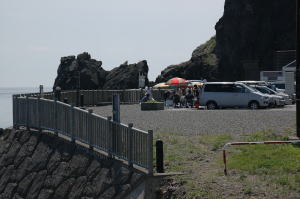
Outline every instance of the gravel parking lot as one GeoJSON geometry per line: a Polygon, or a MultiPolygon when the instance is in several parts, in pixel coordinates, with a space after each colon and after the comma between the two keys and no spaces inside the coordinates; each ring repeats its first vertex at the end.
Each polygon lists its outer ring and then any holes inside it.
{"type": "MultiPolygon", "coordinates": [[[[140,105],[121,105],[121,122],[125,124],[133,123],[135,127],[144,130],[152,129],[156,133],[169,133],[192,134],[222,134],[226,133],[231,134],[246,134],[264,130],[271,130],[275,132],[290,130],[295,130],[296,126],[296,110],[295,105],[288,105],[283,108],[265,109],[258,110],[238,109],[208,110],[184,109],[177,109],[169,108],[162,111],[140,111],[140,105]]],[[[112,116],[112,106],[101,106],[99,107],[93,107],[94,112],[103,116],[112,116]]]]}

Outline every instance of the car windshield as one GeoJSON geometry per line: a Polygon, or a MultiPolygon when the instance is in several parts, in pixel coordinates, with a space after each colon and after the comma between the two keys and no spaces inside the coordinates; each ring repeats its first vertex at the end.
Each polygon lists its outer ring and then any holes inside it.
{"type": "Polygon", "coordinates": [[[244,87],[252,92],[256,92],[259,91],[245,84],[243,84],[244,87]]]}
{"type": "Polygon", "coordinates": [[[257,92],[263,94],[263,93],[256,88],[255,87],[251,87],[251,89],[253,92],[257,92]]]}
{"type": "Polygon", "coordinates": [[[255,87],[257,90],[265,94],[269,94],[269,92],[265,89],[261,87],[255,87]]]}
{"type": "Polygon", "coordinates": [[[285,89],[285,84],[275,84],[277,83],[273,84],[277,87],[275,88],[281,89],[285,89]]]}
{"type": "Polygon", "coordinates": [[[279,94],[277,92],[273,90],[268,87],[265,87],[263,88],[269,91],[269,93],[274,94],[279,94]]]}

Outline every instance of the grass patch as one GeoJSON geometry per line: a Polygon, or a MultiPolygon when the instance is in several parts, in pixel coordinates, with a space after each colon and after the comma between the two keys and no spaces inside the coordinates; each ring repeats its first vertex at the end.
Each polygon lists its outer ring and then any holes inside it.
{"type": "MultiPolygon", "coordinates": [[[[176,133],[163,133],[155,135],[154,140],[161,139],[164,143],[164,158],[165,168],[166,172],[182,172],[186,174],[183,176],[175,176],[176,180],[182,182],[185,189],[187,198],[193,198],[197,196],[203,197],[216,198],[215,193],[210,191],[205,187],[199,186],[199,181],[195,175],[198,172],[202,169],[200,164],[204,163],[207,164],[207,162],[213,159],[213,155],[217,149],[221,148],[226,143],[232,139],[232,137],[228,135],[203,135],[189,136],[183,135],[176,133]]],[[[209,171],[206,175],[210,177],[209,171]]]]}
{"type": "Polygon", "coordinates": [[[228,135],[201,135],[203,136],[199,136],[199,139],[200,143],[207,145],[211,148],[211,150],[215,151],[222,148],[225,144],[233,139],[232,136],[228,135]]]}
{"type": "MultiPolygon", "coordinates": [[[[184,167],[189,162],[187,161],[197,154],[201,154],[205,153],[205,151],[202,146],[198,141],[194,139],[194,136],[189,137],[178,134],[172,133],[163,133],[165,134],[161,134],[155,135],[155,140],[159,139],[163,140],[164,144],[164,155],[165,169],[169,172],[180,172],[184,171],[184,167]]],[[[156,162],[155,158],[154,159],[156,162]]]]}
{"type": "MultiPolygon", "coordinates": [[[[248,145],[236,147],[229,151],[232,151],[228,158],[228,166],[229,170],[234,169],[243,172],[243,175],[248,175],[265,176],[265,181],[276,184],[281,186],[286,190],[295,190],[300,191],[299,186],[300,188],[300,148],[293,144],[282,144],[280,145],[248,145]]],[[[267,131],[262,131],[249,136],[245,140],[250,141],[282,140],[287,140],[287,136],[283,135],[274,134],[267,131]]]]}
{"type": "Polygon", "coordinates": [[[242,170],[247,171],[253,174],[270,174],[291,173],[295,173],[300,171],[300,148],[296,147],[292,145],[255,145],[251,146],[242,146],[237,148],[241,151],[230,155],[228,163],[229,168],[233,168],[242,170]]]}
{"type": "Polygon", "coordinates": [[[226,143],[236,141],[255,141],[278,140],[287,140],[288,136],[292,132],[274,133],[267,131],[262,131],[249,135],[238,135],[234,137],[229,135],[201,135],[193,136],[174,133],[162,133],[154,136],[154,140],[159,139],[163,140],[164,146],[165,172],[182,172],[186,175],[172,177],[174,181],[182,186],[183,190],[179,191],[182,195],[178,195],[174,198],[221,198],[225,196],[238,196],[246,198],[255,196],[264,198],[266,195],[279,198],[299,196],[300,190],[300,148],[295,145],[288,144],[282,145],[258,145],[232,146],[228,148],[228,166],[229,176],[224,176],[223,169],[222,154],[220,150],[226,143]]]}

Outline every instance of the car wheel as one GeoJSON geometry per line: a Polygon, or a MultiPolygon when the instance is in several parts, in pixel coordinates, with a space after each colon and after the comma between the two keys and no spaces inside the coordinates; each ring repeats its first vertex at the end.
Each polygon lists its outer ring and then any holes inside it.
{"type": "Polygon", "coordinates": [[[249,108],[252,109],[258,109],[259,108],[259,104],[257,102],[253,101],[249,103],[249,108]]]}
{"type": "Polygon", "coordinates": [[[214,102],[208,102],[207,105],[206,105],[208,110],[213,110],[217,108],[217,104],[214,102]]]}

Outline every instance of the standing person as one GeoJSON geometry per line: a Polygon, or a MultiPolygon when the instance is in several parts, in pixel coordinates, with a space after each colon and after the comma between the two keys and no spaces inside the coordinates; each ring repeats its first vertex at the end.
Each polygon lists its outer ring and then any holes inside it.
{"type": "Polygon", "coordinates": [[[141,100],[141,102],[146,102],[150,100],[151,100],[150,95],[147,93],[141,100]]]}
{"type": "Polygon", "coordinates": [[[193,90],[193,94],[194,96],[198,96],[199,94],[199,89],[197,85],[194,85],[193,90]]]}
{"type": "Polygon", "coordinates": [[[196,85],[194,85],[193,92],[193,94],[195,98],[195,103],[194,103],[196,108],[200,107],[199,106],[199,93],[200,95],[199,87],[196,85]]]}
{"type": "Polygon", "coordinates": [[[199,96],[198,94],[199,105],[200,107],[200,98],[202,94],[203,90],[203,85],[201,86],[199,86],[199,96]]]}
{"type": "Polygon", "coordinates": [[[189,88],[188,93],[186,96],[187,106],[186,106],[188,109],[189,105],[192,109],[193,105],[193,99],[194,97],[191,90],[189,88]]]}
{"type": "Polygon", "coordinates": [[[174,90],[173,97],[173,102],[174,108],[178,108],[180,106],[178,106],[180,102],[180,97],[178,93],[174,90]]]}
{"type": "Polygon", "coordinates": [[[170,91],[168,90],[164,92],[164,98],[165,106],[167,106],[167,100],[169,99],[170,95],[170,91]]]}
{"type": "Polygon", "coordinates": [[[57,88],[56,86],[54,92],[55,98],[56,100],[60,101],[61,95],[61,87],[57,86],[57,88]]]}
{"type": "Polygon", "coordinates": [[[185,107],[186,105],[186,88],[181,88],[181,92],[180,103],[180,107],[185,107]]]}
{"type": "Polygon", "coordinates": [[[153,88],[147,87],[146,93],[149,94],[150,98],[152,99],[153,98],[152,89],[153,88]]]}

